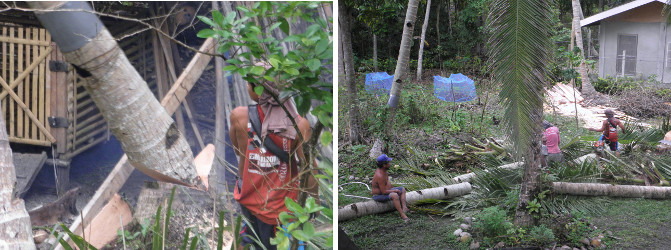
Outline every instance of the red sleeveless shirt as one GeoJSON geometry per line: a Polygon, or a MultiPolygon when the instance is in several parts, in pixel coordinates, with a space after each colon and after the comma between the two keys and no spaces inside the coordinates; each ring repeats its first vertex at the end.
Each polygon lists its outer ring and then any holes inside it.
{"type": "MultiPolygon", "coordinates": [[[[280,224],[278,218],[280,213],[284,211],[289,212],[284,203],[285,197],[289,197],[295,201],[298,196],[299,186],[298,169],[295,155],[290,155],[290,163],[279,161],[281,160],[264,147],[260,138],[251,127],[251,122],[248,121],[247,129],[248,133],[248,138],[246,154],[245,162],[243,171],[239,181],[242,181],[239,189],[234,187],[234,198],[252,212],[252,214],[267,224],[276,225],[280,224]]],[[[271,133],[269,133],[266,139],[270,139],[280,148],[290,154],[293,140],[271,133]]],[[[265,116],[259,106],[257,106],[261,122],[262,122],[265,116]]]]}

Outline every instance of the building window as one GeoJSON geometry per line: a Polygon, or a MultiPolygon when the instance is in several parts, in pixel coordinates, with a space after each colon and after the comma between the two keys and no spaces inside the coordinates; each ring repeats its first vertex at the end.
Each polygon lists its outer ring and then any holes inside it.
{"type": "Polygon", "coordinates": [[[616,71],[618,76],[636,76],[637,48],[637,35],[622,35],[621,33],[618,37],[617,49],[616,66],[616,71]]]}

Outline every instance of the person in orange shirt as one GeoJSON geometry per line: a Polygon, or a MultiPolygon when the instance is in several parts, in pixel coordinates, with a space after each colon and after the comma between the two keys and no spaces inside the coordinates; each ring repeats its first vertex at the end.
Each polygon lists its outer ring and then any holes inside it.
{"type": "MultiPolygon", "coordinates": [[[[238,178],[234,192],[234,197],[240,205],[241,210],[250,223],[242,228],[243,240],[243,245],[251,244],[260,250],[260,245],[245,235],[253,235],[249,227],[257,234],[262,245],[267,249],[276,249],[276,246],[270,244],[270,238],[275,237],[276,228],[280,225],[279,213],[289,211],[285,204],[285,196],[296,201],[299,193],[299,163],[307,161],[301,145],[311,137],[311,127],[306,119],[297,114],[296,108],[291,100],[283,100],[284,105],[294,119],[303,139],[298,136],[295,128],[288,115],[269,93],[273,92],[277,97],[280,93],[275,83],[267,82],[261,97],[254,92],[255,83],[248,83],[248,95],[259,105],[243,106],[235,108],[230,115],[230,138],[238,158],[238,178]]],[[[318,193],[318,185],[313,175],[309,175],[307,182],[310,195],[317,198],[315,203],[319,204],[318,193]]]]}

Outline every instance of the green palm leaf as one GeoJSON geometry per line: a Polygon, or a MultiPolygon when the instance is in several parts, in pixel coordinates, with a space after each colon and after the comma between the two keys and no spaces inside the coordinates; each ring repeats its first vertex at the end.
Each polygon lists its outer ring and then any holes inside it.
{"type": "Polygon", "coordinates": [[[503,87],[499,95],[505,109],[504,121],[514,143],[517,152],[525,152],[536,139],[540,131],[540,119],[542,119],[543,91],[543,85],[545,81],[546,70],[545,66],[549,61],[551,43],[549,34],[551,30],[550,5],[547,0],[493,0],[490,6],[488,29],[491,35],[488,41],[491,72],[495,80],[501,83],[503,87]]]}

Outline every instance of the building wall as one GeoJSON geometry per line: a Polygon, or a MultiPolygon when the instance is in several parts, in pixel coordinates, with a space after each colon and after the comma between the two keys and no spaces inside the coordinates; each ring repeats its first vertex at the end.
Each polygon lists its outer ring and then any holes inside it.
{"type": "Polygon", "coordinates": [[[660,48],[660,40],[664,40],[665,36],[660,36],[660,29],[661,23],[652,23],[609,21],[604,21],[601,23],[600,50],[600,66],[599,77],[615,76],[617,71],[616,67],[618,35],[637,35],[636,75],[640,75],[647,77],[654,74],[661,80],[662,67],[665,66],[661,62],[663,61],[665,48],[660,48]]]}

